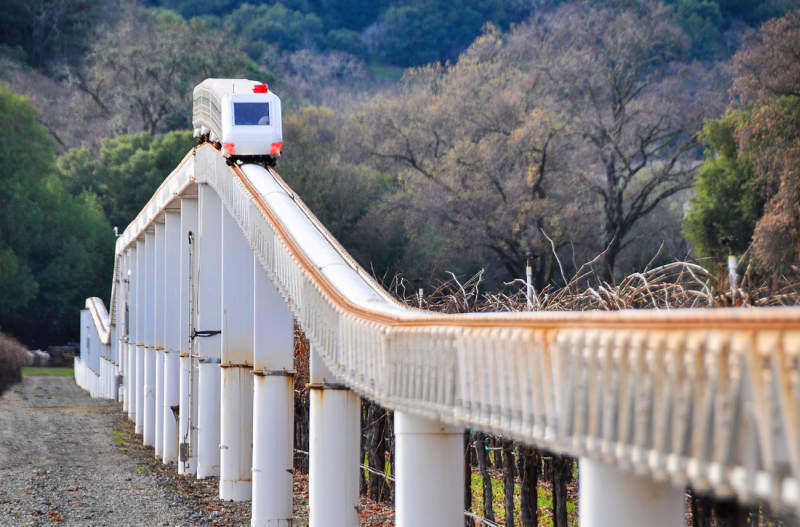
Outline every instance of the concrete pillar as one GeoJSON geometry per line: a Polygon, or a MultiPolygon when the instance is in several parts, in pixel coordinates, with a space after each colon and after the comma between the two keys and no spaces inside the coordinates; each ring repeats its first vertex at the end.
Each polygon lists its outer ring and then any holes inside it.
{"type": "Polygon", "coordinates": [[[155,367],[155,264],[155,233],[154,230],[145,233],[145,252],[146,256],[145,285],[145,324],[144,328],[145,342],[144,375],[144,396],[143,443],[147,446],[154,446],[155,440],[155,384],[156,380],[155,367]]]}
{"type": "Polygon", "coordinates": [[[334,525],[341,527],[354,527],[358,525],[357,507],[359,499],[360,401],[356,394],[338,383],[316,352],[312,349],[310,365],[310,421],[309,510],[309,527],[320,527],[334,525]]]}
{"type": "Polygon", "coordinates": [[[156,223],[155,227],[154,302],[154,325],[155,383],[155,436],[154,453],[156,458],[161,458],[163,453],[164,389],[164,316],[165,286],[164,250],[165,240],[165,223],[156,223]]]}
{"type": "Polygon", "coordinates": [[[421,525],[430,525],[459,527],[464,525],[464,476],[463,429],[401,412],[395,411],[394,431],[396,440],[395,461],[396,478],[395,501],[396,526],[401,527],[411,527],[421,525]]]}
{"type": "Polygon", "coordinates": [[[165,215],[165,240],[164,267],[165,271],[164,324],[164,366],[162,423],[163,437],[162,459],[164,463],[178,461],[178,420],[171,407],[179,405],[179,384],[180,378],[179,353],[181,346],[180,310],[181,304],[180,256],[182,245],[189,243],[181,237],[181,218],[180,209],[168,209],[165,215]]]}
{"type": "Polygon", "coordinates": [[[254,296],[253,300],[254,342],[253,445],[251,527],[292,527],[293,470],[294,390],[293,316],[254,255],[254,296]]]}
{"type": "Polygon", "coordinates": [[[199,232],[196,262],[198,279],[196,301],[196,331],[200,334],[194,340],[195,349],[200,358],[199,376],[197,477],[218,476],[220,460],[220,380],[219,365],[222,339],[220,335],[207,333],[222,330],[221,298],[221,238],[222,204],[215,191],[205,184],[199,184],[198,189],[198,210],[199,232]]]}
{"type": "Polygon", "coordinates": [[[191,337],[191,331],[194,327],[194,307],[197,283],[196,267],[192,261],[197,257],[198,212],[197,199],[184,196],[181,200],[180,221],[180,237],[179,254],[180,262],[179,277],[180,291],[179,312],[180,322],[179,326],[180,336],[179,361],[180,374],[179,387],[179,451],[178,474],[196,474],[198,387],[199,373],[197,369],[197,361],[192,357],[194,341],[191,337]]]}
{"type": "Polygon", "coordinates": [[[145,345],[145,308],[146,304],[145,289],[146,278],[145,273],[145,243],[143,238],[137,241],[136,290],[136,324],[135,377],[136,381],[135,394],[136,401],[135,420],[135,433],[141,434],[143,429],[144,413],[144,367],[145,345]]]}
{"type": "Polygon", "coordinates": [[[684,525],[685,502],[684,489],[638,476],[588,458],[579,458],[579,524],[583,527],[630,527],[646,525],[648,527],[676,527],[684,525]]]}
{"type": "Polygon", "coordinates": [[[251,495],[253,402],[253,255],[246,239],[231,215],[223,208],[221,221],[222,245],[221,292],[222,304],[221,395],[220,432],[220,499],[237,501],[249,499],[251,495]]]}

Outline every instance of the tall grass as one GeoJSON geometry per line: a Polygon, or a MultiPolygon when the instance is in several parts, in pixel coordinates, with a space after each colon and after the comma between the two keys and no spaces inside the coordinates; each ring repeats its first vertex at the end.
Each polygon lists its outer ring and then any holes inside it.
{"type": "Polygon", "coordinates": [[[26,358],[26,348],[13,337],[0,333],[0,395],[11,385],[22,380],[21,370],[26,358]]]}

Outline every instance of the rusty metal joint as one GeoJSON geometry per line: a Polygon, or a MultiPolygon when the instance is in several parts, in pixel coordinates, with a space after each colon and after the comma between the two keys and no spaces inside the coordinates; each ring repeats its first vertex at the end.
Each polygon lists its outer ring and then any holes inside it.
{"type": "Polygon", "coordinates": [[[227,362],[221,362],[220,365],[221,368],[239,368],[252,369],[253,366],[249,364],[242,364],[227,362]]]}
{"type": "Polygon", "coordinates": [[[280,370],[260,370],[252,372],[254,375],[263,376],[281,376],[292,377],[296,375],[296,370],[291,370],[282,369],[280,370]]]}
{"type": "Polygon", "coordinates": [[[331,383],[323,382],[321,383],[308,383],[305,385],[308,389],[315,390],[351,390],[347,385],[340,383],[331,383]]]}
{"type": "Polygon", "coordinates": [[[221,334],[221,330],[193,330],[190,339],[194,339],[198,337],[211,337],[216,335],[221,334]]]}

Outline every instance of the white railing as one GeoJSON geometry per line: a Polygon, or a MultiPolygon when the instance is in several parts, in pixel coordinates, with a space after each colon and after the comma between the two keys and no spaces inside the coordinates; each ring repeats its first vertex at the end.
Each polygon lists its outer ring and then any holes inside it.
{"type": "MultiPolygon", "coordinates": [[[[206,145],[189,153],[117,241],[110,317],[97,299],[87,299],[86,338],[75,376],[81,385],[103,396],[114,396],[117,373],[125,379],[119,396],[145,438],[169,461],[181,452],[179,470],[205,476],[220,471],[222,498],[249,498],[251,467],[254,525],[291,518],[291,492],[286,516],[286,479],[272,458],[259,455],[266,441],[286,455],[286,438],[265,437],[265,421],[290,428],[291,413],[281,409],[291,391],[291,318],[299,322],[312,344],[311,523],[351,525],[356,520],[352,485],[342,485],[337,470],[357,477],[358,431],[353,432],[354,396],[346,388],[397,411],[397,524],[418,525],[421,517],[442,524],[462,524],[463,484],[440,485],[443,470],[456,481],[463,477],[461,429],[476,428],[581,458],[581,522],[590,525],[620,524],[618,514],[604,505],[616,493],[627,501],[642,501],[642,517],[663,526],[682,520],[682,486],[798,509],[800,500],[800,308],[783,308],[443,315],[408,308],[392,299],[340,246],[275,172],[256,165],[229,168],[216,150],[206,145]],[[168,408],[179,405],[180,423],[168,423],[168,408]],[[221,330],[221,334],[190,338],[191,331],[221,330]],[[420,471],[438,484],[424,489],[420,471]],[[653,510],[668,511],[653,520],[653,510]]],[[[628,505],[629,525],[636,525],[637,512],[628,505]]]]}

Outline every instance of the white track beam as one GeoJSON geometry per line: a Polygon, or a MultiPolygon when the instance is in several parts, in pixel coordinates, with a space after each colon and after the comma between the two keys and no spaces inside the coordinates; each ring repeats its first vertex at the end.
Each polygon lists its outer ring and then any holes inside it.
{"type": "Polygon", "coordinates": [[[146,304],[145,315],[145,329],[144,392],[143,444],[147,446],[154,446],[155,440],[155,383],[156,379],[155,370],[155,264],[155,233],[154,230],[145,233],[145,252],[146,256],[145,285],[145,300],[146,304]]]}
{"type": "Polygon", "coordinates": [[[333,525],[341,527],[354,527],[358,525],[357,507],[359,499],[360,399],[356,394],[339,383],[312,348],[310,368],[310,422],[309,511],[309,527],[321,527],[333,525]]]}
{"type": "Polygon", "coordinates": [[[154,321],[155,325],[154,338],[155,372],[155,440],[154,449],[155,457],[161,459],[163,454],[164,386],[164,313],[165,291],[165,271],[164,262],[165,240],[165,223],[155,223],[155,243],[154,282],[155,286],[154,293],[154,321]]]}
{"type": "Polygon", "coordinates": [[[460,526],[464,524],[464,476],[463,429],[396,411],[395,416],[396,460],[396,487],[395,496],[396,526],[401,527],[414,527],[419,525],[460,526]]]}
{"type": "MultiPolygon", "coordinates": [[[[195,260],[198,270],[198,283],[196,301],[197,319],[196,332],[222,331],[221,298],[221,238],[222,204],[220,199],[211,187],[202,183],[198,187],[198,208],[199,230],[197,256],[195,260]]],[[[202,336],[194,338],[196,350],[200,357],[198,423],[198,458],[197,477],[219,476],[220,452],[220,378],[219,365],[221,350],[221,335],[202,336]]]]}
{"type": "Polygon", "coordinates": [[[252,375],[253,349],[253,254],[246,239],[234,219],[227,211],[222,210],[222,267],[221,272],[222,318],[221,382],[220,446],[220,499],[237,501],[250,499],[251,493],[253,402],[253,380],[252,375]]]}
{"type": "Polygon", "coordinates": [[[179,406],[179,384],[180,378],[179,355],[181,343],[180,311],[181,301],[180,258],[181,244],[188,243],[181,238],[181,218],[180,209],[165,212],[164,281],[165,285],[164,306],[164,357],[162,426],[163,436],[162,459],[164,463],[176,462],[178,458],[178,420],[171,408],[179,406]]]}
{"type": "Polygon", "coordinates": [[[194,341],[191,337],[191,328],[193,328],[194,312],[193,306],[195,301],[197,281],[196,267],[192,261],[196,258],[198,215],[197,198],[181,198],[180,222],[180,279],[179,324],[180,338],[179,359],[180,363],[179,402],[179,451],[178,474],[196,474],[196,468],[198,389],[199,375],[196,359],[192,357],[194,341]]]}
{"type": "Polygon", "coordinates": [[[677,527],[685,524],[685,504],[684,489],[635,475],[587,458],[579,458],[579,526],[584,527],[638,527],[644,525],[648,527],[677,527]]]}
{"type": "Polygon", "coordinates": [[[254,336],[253,453],[251,527],[291,527],[293,515],[292,502],[293,488],[294,372],[294,330],[292,314],[254,255],[254,297],[253,302],[254,336]]]}
{"type": "Polygon", "coordinates": [[[135,391],[136,408],[135,413],[135,433],[141,434],[143,429],[144,413],[144,367],[145,345],[145,313],[146,309],[145,284],[146,280],[145,275],[145,243],[143,238],[137,240],[136,291],[136,336],[135,365],[136,370],[135,377],[136,382],[135,391]]]}

